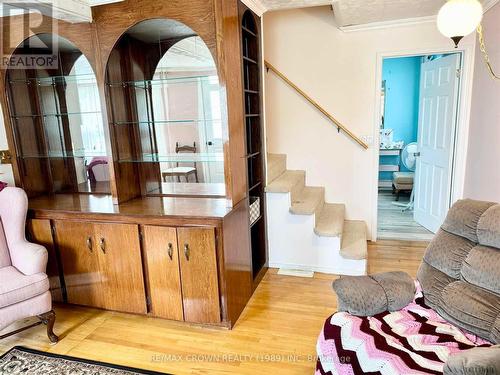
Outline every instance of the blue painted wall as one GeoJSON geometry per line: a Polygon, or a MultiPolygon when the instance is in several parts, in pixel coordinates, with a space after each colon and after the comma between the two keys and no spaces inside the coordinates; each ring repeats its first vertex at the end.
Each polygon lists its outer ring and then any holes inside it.
{"type": "Polygon", "coordinates": [[[385,128],[394,129],[394,141],[404,140],[406,144],[417,140],[419,101],[419,90],[421,66],[421,57],[407,57],[403,58],[394,58],[384,59],[383,64],[383,78],[386,82],[385,128]]]}
{"type": "MultiPolygon", "coordinates": [[[[417,141],[418,123],[419,103],[420,89],[421,57],[406,57],[402,58],[384,58],[382,75],[386,83],[385,122],[384,128],[389,129],[394,129],[393,140],[398,141],[403,140],[406,144],[417,141]]],[[[391,179],[391,172],[379,174],[381,179],[391,179]]],[[[380,163],[393,163],[387,159],[382,157],[380,163]]],[[[401,171],[407,170],[401,164],[401,171]]]]}

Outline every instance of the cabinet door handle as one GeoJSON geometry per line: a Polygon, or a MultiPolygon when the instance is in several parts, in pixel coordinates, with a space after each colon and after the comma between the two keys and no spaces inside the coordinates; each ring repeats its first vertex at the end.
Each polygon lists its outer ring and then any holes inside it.
{"type": "Polygon", "coordinates": [[[169,243],[168,246],[168,255],[171,261],[172,259],[173,261],[173,247],[172,243],[169,243]]]}
{"type": "Polygon", "coordinates": [[[105,240],[106,239],[102,238],[100,240],[100,247],[103,253],[105,254],[106,252],[106,247],[105,240]]]}
{"type": "Polygon", "coordinates": [[[189,261],[190,255],[190,251],[189,244],[186,243],[184,246],[184,253],[187,261],[189,261]]]}
{"type": "Polygon", "coordinates": [[[92,239],[91,237],[88,237],[86,241],[87,246],[90,252],[93,252],[92,239]]]}

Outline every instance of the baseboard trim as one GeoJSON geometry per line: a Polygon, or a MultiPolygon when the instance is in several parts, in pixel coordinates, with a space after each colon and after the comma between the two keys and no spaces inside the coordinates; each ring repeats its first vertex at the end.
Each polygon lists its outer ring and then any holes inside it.
{"type": "Polygon", "coordinates": [[[354,261],[359,263],[359,269],[350,269],[338,267],[305,266],[297,264],[283,263],[270,263],[269,268],[287,269],[291,269],[303,271],[308,272],[315,272],[328,274],[339,275],[358,276],[362,275],[366,275],[367,271],[367,261],[365,260],[354,261]]]}

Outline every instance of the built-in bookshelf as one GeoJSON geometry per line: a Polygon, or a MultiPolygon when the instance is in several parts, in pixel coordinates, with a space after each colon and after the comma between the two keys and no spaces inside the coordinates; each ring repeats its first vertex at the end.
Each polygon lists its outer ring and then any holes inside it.
{"type": "Polygon", "coordinates": [[[261,77],[261,67],[259,19],[250,9],[245,9],[241,13],[242,59],[243,69],[243,78],[245,109],[246,150],[247,166],[248,192],[250,204],[250,228],[252,256],[252,265],[254,279],[259,277],[260,271],[267,265],[267,244],[265,214],[265,169],[263,147],[261,77]]]}

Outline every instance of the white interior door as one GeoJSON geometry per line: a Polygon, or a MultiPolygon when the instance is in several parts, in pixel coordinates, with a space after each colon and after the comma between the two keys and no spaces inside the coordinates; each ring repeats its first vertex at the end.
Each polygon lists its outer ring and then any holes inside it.
{"type": "Polygon", "coordinates": [[[455,132],[458,100],[460,54],[453,54],[427,62],[422,63],[420,87],[420,103],[418,133],[418,146],[420,155],[417,159],[415,181],[415,194],[414,217],[415,221],[435,233],[442,223],[450,206],[454,136],[455,132]]]}

